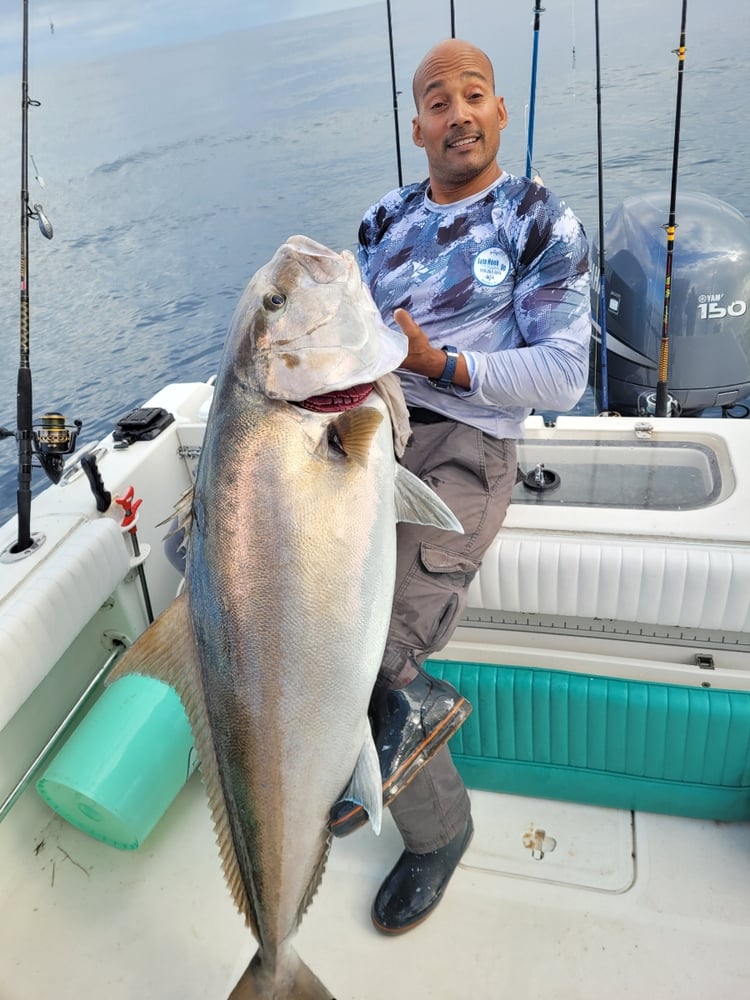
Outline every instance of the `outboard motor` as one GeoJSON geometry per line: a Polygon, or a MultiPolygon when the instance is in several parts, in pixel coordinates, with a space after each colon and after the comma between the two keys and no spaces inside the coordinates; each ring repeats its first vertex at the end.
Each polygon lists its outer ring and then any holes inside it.
{"type": "MultiPolygon", "coordinates": [[[[727,203],[701,193],[679,193],[677,200],[677,226],[674,245],[669,320],[669,363],[667,389],[682,416],[697,415],[710,407],[728,407],[750,395],[750,225],[743,215],[727,203]]],[[[609,409],[628,415],[648,412],[657,383],[663,321],[667,239],[664,225],[669,216],[669,194],[655,193],[627,198],[614,211],[604,231],[605,260],[606,328],[609,409]]],[[[595,332],[592,341],[591,380],[601,409],[598,266],[599,250],[595,239],[592,249],[592,308],[595,332]]]]}

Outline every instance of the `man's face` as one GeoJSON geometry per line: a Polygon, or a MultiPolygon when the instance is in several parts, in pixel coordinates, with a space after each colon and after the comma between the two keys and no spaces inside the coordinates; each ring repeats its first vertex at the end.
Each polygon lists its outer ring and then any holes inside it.
{"type": "Polygon", "coordinates": [[[500,143],[500,133],[508,121],[503,99],[495,96],[491,66],[481,52],[468,46],[445,45],[436,47],[424,60],[415,77],[415,96],[418,110],[413,122],[413,138],[415,143],[425,149],[433,183],[451,189],[459,188],[488,173],[497,173],[496,160],[500,143]]]}

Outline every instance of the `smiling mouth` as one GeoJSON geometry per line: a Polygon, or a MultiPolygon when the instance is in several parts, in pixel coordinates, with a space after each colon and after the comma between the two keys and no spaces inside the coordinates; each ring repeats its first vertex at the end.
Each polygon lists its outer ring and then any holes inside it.
{"type": "Polygon", "coordinates": [[[454,140],[453,140],[447,144],[449,149],[459,149],[468,147],[478,142],[480,137],[476,136],[465,136],[454,140]]]}

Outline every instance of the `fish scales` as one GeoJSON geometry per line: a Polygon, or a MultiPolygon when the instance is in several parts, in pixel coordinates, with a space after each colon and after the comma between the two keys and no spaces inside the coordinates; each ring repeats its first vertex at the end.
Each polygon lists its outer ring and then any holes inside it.
{"type": "MultiPolygon", "coordinates": [[[[395,522],[394,500],[383,487],[388,468],[386,447],[392,453],[389,422],[384,419],[365,468],[342,457],[332,461],[319,455],[329,419],[278,402],[261,401],[263,430],[249,426],[242,452],[242,475],[225,477],[214,462],[207,463],[206,478],[212,492],[226,495],[206,519],[207,531],[195,535],[188,581],[191,605],[213,610],[198,627],[197,639],[208,667],[209,711],[214,718],[231,720],[231,725],[213,728],[226,799],[236,801],[234,841],[248,840],[247,857],[260,859],[243,876],[255,887],[257,927],[261,942],[282,942],[298,923],[300,902],[307,899],[327,841],[324,830],[330,804],[345,790],[367,735],[367,704],[382,652],[390,608],[381,597],[392,594],[396,549],[384,537],[395,522]],[[256,825],[245,831],[247,804],[240,801],[249,786],[256,825]],[[310,786],[310,754],[313,749],[317,780],[310,786]],[[221,686],[212,677],[217,670],[232,680],[221,686]],[[214,538],[233,539],[230,545],[215,545],[214,538]],[[240,761],[239,779],[231,778],[240,761]]],[[[223,416],[205,447],[221,453],[225,432],[223,416]]],[[[224,406],[218,408],[232,426],[232,405],[224,406]]]]}

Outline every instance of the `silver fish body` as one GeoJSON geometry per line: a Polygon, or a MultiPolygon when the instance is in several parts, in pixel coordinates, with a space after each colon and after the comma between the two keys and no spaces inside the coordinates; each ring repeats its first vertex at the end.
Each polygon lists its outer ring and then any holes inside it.
{"type": "Polygon", "coordinates": [[[260,947],[231,997],[318,1000],[332,996],[296,954],[291,940],[322,876],[330,841],[326,826],[330,806],[348,789],[364,803],[377,830],[382,809],[380,772],[366,712],[385,644],[394,587],[396,520],[420,520],[460,531],[460,525],[435,495],[395,462],[392,418],[404,420],[369,383],[384,377],[405,356],[406,339],[383,326],[350,254],[338,254],[304,237],[292,237],[252,279],[235,312],[223,354],[194,490],[185,592],[131,650],[119,673],[136,670],[139,657],[179,691],[191,719],[228,884],[260,947]],[[326,412],[331,393],[344,393],[356,386],[346,410],[326,412]]]}

